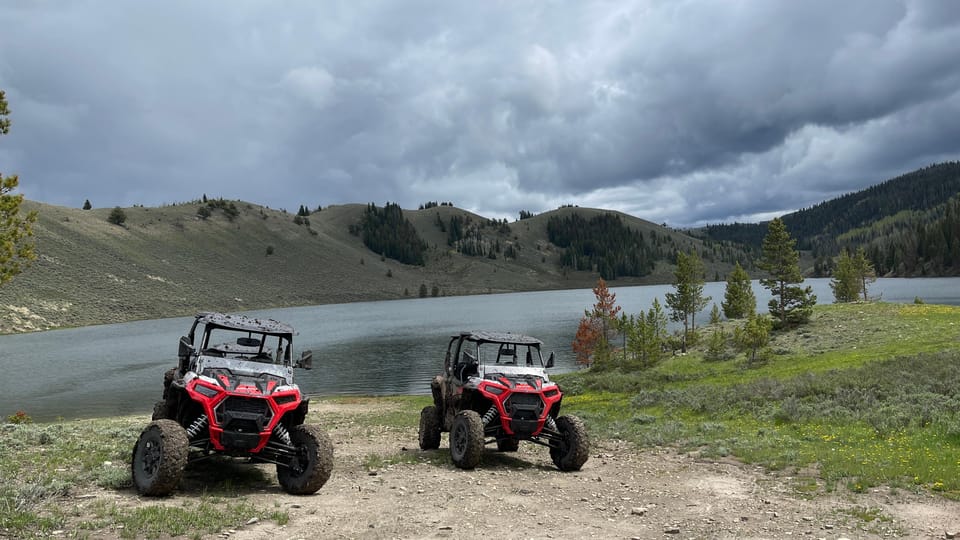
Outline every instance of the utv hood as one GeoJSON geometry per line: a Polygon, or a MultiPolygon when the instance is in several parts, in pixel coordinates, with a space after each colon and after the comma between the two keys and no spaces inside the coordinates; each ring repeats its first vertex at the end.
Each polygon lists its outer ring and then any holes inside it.
{"type": "Polygon", "coordinates": [[[232,392],[240,388],[256,388],[261,394],[268,395],[279,389],[293,386],[293,368],[280,365],[237,359],[205,356],[201,356],[197,364],[197,371],[195,375],[214,381],[225,390],[232,392]]]}

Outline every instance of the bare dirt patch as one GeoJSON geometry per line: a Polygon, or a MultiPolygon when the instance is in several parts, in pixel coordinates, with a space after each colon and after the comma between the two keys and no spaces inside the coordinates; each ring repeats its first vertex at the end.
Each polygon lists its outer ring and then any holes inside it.
{"type": "MultiPolygon", "coordinates": [[[[359,538],[831,538],[950,538],[960,530],[960,503],[929,494],[883,488],[864,493],[828,493],[810,497],[804,494],[802,479],[731,461],[710,461],[669,449],[638,449],[620,441],[594,441],[590,458],[579,473],[561,473],[554,468],[546,448],[524,442],[517,453],[499,453],[488,445],[481,466],[469,472],[450,465],[446,434],[440,450],[423,452],[418,449],[416,425],[380,420],[398,414],[402,406],[384,402],[322,402],[312,407],[310,421],[321,420],[335,444],[335,468],[331,480],[314,496],[292,496],[281,492],[272,467],[263,466],[263,481],[241,489],[239,495],[263,510],[286,512],[290,519],[284,526],[267,518],[209,536],[236,539],[359,538]]],[[[187,505],[204,495],[203,479],[189,473],[180,490],[162,504],[187,505]]],[[[121,505],[156,504],[156,500],[139,500],[132,491],[100,492],[96,495],[121,505]]],[[[117,531],[98,531],[90,537],[117,537],[117,531]]]]}

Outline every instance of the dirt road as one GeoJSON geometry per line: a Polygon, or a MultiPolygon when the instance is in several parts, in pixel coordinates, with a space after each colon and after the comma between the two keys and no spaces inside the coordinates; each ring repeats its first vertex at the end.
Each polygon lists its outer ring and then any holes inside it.
{"type": "MultiPolygon", "coordinates": [[[[638,450],[620,441],[594,441],[589,459],[580,472],[562,473],[555,469],[546,448],[524,442],[517,453],[499,453],[487,446],[480,467],[468,472],[450,465],[446,434],[439,450],[423,452],[417,446],[417,429],[407,404],[386,400],[334,400],[312,403],[308,423],[321,422],[335,445],[334,472],[327,484],[313,496],[291,496],[279,490],[273,466],[264,466],[255,483],[235,484],[233,491],[261,510],[261,517],[276,512],[290,517],[286,524],[264,517],[205,538],[237,539],[390,538],[567,538],[640,539],[747,538],[941,538],[960,536],[960,503],[931,494],[879,488],[864,493],[822,492],[810,497],[811,475],[796,477],[734,462],[705,460],[670,449],[638,450]]],[[[81,490],[62,505],[75,507],[74,522],[94,522],[93,509],[104,503],[128,508],[159,504],[185,507],[197,504],[206,496],[211,473],[191,467],[173,496],[162,499],[140,499],[133,490],[81,490]]],[[[107,528],[99,530],[55,531],[58,537],[119,538],[124,531],[107,528]]]]}
{"type": "Polygon", "coordinates": [[[636,450],[622,442],[596,441],[590,458],[579,473],[561,473],[554,468],[546,448],[523,443],[517,453],[499,453],[487,446],[482,466],[468,472],[449,465],[446,434],[440,451],[422,452],[418,449],[416,428],[373,427],[361,420],[370,407],[337,403],[322,403],[311,410],[326,421],[336,451],[335,470],[331,480],[313,497],[291,497],[275,489],[252,497],[264,506],[276,499],[290,514],[290,522],[283,527],[270,522],[255,523],[230,533],[230,538],[665,538],[951,538],[960,532],[960,503],[929,495],[881,488],[864,494],[836,493],[805,500],[797,490],[798,480],[734,462],[705,461],[670,450],[636,450]]]}

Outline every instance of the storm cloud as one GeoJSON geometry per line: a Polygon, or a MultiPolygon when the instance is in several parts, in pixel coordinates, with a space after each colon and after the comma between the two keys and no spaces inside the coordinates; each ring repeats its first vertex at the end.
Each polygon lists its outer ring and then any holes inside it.
{"type": "Polygon", "coordinates": [[[390,201],[411,209],[426,201],[449,201],[485,216],[516,218],[519,210],[541,212],[564,204],[608,208],[675,226],[765,219],[865,187],[928,164],[960,158],[960,4],[949,1],[758,1],[484,2],[7,2],[0,6],[0,87],[6,91],[14,126],[0,141],[0,171],[20,174],[22,191],[30,199],[78,208],[87,198],[97,207],[165,204],[207,196],[241,199],[277,208],[390,201]]]}

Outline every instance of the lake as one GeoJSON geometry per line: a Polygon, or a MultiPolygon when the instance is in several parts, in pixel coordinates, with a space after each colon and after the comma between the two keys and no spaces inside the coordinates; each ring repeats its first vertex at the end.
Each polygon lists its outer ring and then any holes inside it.
{"type": "MultiPolygon", "coordinates": [[[[544,341],[544,355],[556,352],[556,373],[576,369],[571,344],[581,316],[596,301],[590,289],[454,297],[445,297],[327,305],[254,311],[249,314],[274,318],[293,325],[298,332],[294,342],[296,353],[307,348],[314,351],[314,370],[297,372],[297,381],[307,395],[360,395],[429,394],[429,379],[440,371],[449,336],[464,330],[506,330],[532,335],[544,341]]],[[[193,317],[165,319],[0,336],[0,419],[22,409],[36,421],[147,413],[161,396],[163,371],[175,365],[178,337],[187,333],[193,317]]],[[[960,278],[898,279],[880,279],[869,288],[870,295],[889,302],[911,302],[918,296],[928,303],[960,305],[960,278]]],[[[634,314],[647,310],[655,297],[663,304],[665,293],[674,290],[670,285],[622,287],[607,283],[625,313],[634,314]]],[[[722,301],[726,282],[706,283],[705,294],[714,297],[706,311],[697,318],[698,326],[708,321],[709,307],[722,301]]],[[[808,279],[821,304],[833,302],[828,279],[808,279]]],[[[753,282],[759,310],[765,310],[770,294],[753,282]]]]}

